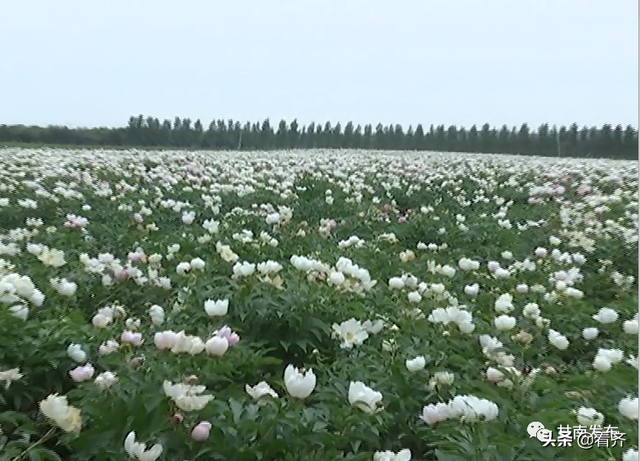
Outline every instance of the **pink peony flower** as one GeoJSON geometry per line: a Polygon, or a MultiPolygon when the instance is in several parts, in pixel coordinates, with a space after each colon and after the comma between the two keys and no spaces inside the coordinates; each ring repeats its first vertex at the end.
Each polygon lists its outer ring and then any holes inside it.
{"type": "Polygon", "coordinates": [[[195,426],[191,432],[191,436],[194,441],[202,442],[207,440],[209,438],[210,432],[212,426],[210,422],[206,421],[202,421],[195,426]]]}
{"type": "Polygon", "coordinates": [[[93,376],[94,372],[94,367],[90,364],[84,364],[86,365],[76,367],[68,372],[70,376],[74,382],[81,382],[90,380],[93,376]]]}

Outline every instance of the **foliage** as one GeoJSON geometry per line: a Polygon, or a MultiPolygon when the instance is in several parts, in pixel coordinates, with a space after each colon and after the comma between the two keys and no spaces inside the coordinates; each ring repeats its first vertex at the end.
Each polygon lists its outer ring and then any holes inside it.
{"type": "Polygon", "coordinates": [[[0,459],[126,460],[125,437],[134,430],[137,443],[162,444],[161,460],[369,460],[377,451],[410,449],[414,460],[616,459],[638,444],[638,425],[618,408],[622,399],[637,396],[637,192],[637,163],[617,162],[544,161],[498,156],[381,154],[321,151],[312,157],[300,152],[205,154],[180,152],[40,151],[0,150],[0,349],[0,425],[0,459]],[[546,447],[526,434],[528,424],[539,420],[548,428],[579,425],[575,411],[590,407],[626,435],[625,447],[546,447]],[[453,415],[432,425],[421,419],[429,405],[471,395],[485,400],[472,410],[487,421],[453,415]],[[65,432],[56,418],[45,417],[40,403],[51,394],[62,396],[82,413],[82,430],[65,432]],[[186,396],[168,397],[165,382],[203,385],[214,398],[199,410],[185,411],[186,396]],[[289,364],[314,372],[317,380],[308,398],[294,398],[296,384],[283,374],[289,364]],[[191,353],[162,349],[158,333],[170,331],[192,335],[183,342],[195,349],[200,337],[203,350],[191,353]],[[350,383],[359,381],[382,395],[381,407],[354,403],[350,383]],[[279,397],[251,396],[245,386],[267,382],[279,397]],[[464,311],[472,316],[470,333],[459,315],[442,324],[435,317],[443,312],[464,311]],[[517,322],[511,329],[498,329],[500,311],[517,322]],[[584,329],[598,327],[597,339],[586,340],[584,329]],[[598,372],[595,357],[612,369],[598,372]],[[210,340],[229,346],[221,354],[210,340]],[[480,347],[485,334],[495,345],[480,347]],[[491,416],[492,402],[500,412],[491,416]]]}
{"type": "Polygon", "coordinates": [[[296,120],[289,123],[282,119],[276,128],[268,119],[260,123],[214,120],[205,128],[201,121],[177,117],[172,121],[139,115],[131,117],[126,127],[71,128],[64,126],[46,126],[0,125],[0,143],[7,145],[12,143],[46,145],[95,147],[99,146],[122,147],[184,148],[222,150],[236,149],[245,150],[302,149],[327,148],[393,150],[414,150],[448,152],[502,153],[562,157],[591,157],[629,159],[638,159],[638,133],[635,127],[605,124],[601,127],[580,127],[576,124],[558,127],[544,124],[534,130],[525,123],[519,127],[493,127],[488,124],[468,128],[455,126],[433,125],[427,128],[421,124],[405,127],[398,125],[366,125],[331,123],[302,125],[296,120]]]}

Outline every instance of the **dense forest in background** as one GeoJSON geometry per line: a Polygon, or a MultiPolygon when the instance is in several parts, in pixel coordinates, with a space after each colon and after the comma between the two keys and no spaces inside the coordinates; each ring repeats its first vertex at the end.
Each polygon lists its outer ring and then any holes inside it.
{"type": "Polygon", "coordinates": [[[283,120],[274,126],[268,119],[262,122],[244,124],[231,120],[214,120],[206,128],[201,121],[177,117],[173,121],[140,115],[130,117],[126,127],[71,128],[64,126],[50,126],[0,125],[0,145],[17,143],[43,145],[124,147],[225,149],[256,150],[328,148],[393,150],[412,150],[497,153],[569,157],[596,157],[626,159],[638,159],[638,132],[633,126],[614,126],[606,124],[601,127],[580,127],[576,124],[557,128],[546,123],[534,130],[526,124],[519,127],[493,127],[488,124],[467,128],[452,126],[432,125],[427,128],[420,124],[406,128],[399,125],[363,125],[332,123],[301,125],[295,120],[289,123],[283,120]]]}

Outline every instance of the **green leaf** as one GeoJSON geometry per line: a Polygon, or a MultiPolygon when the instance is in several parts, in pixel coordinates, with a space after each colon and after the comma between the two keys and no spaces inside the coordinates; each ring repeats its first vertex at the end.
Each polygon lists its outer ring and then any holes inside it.
{"type": "Polygon", "coordinates": [[[241,419],[244,410],[244,406],[238,401],[232,398],[228,400],[230,409],[231,409],[234,424],[237,424],[241,419]]]}
{"type": "Polygon", "coordinates": [[[469,460],[461,456],[447,453],[439,449],[435,450],[436,459],[439,461],[467,461],[469,460]]]}

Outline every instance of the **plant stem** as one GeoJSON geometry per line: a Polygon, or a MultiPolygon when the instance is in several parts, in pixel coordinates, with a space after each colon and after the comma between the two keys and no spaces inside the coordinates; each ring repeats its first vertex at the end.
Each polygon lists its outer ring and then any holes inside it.
{"type": "Polygon", "coordinates": [[[43,443],[54,433],[55,429],[56,428],[52,427],[38,440],[33,444],[28,447],[21,453],[18,456],[14,457],[12,461],[18,461],[22,459],[24,457],[32,450],[43,443]]]}

